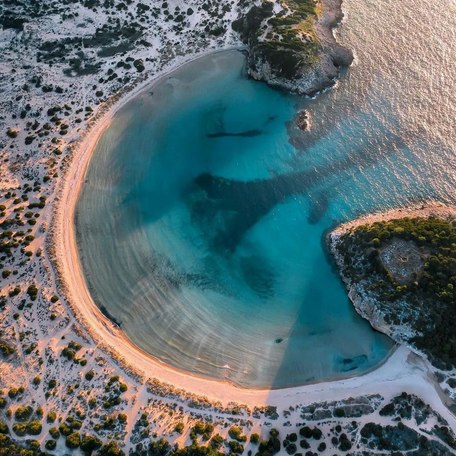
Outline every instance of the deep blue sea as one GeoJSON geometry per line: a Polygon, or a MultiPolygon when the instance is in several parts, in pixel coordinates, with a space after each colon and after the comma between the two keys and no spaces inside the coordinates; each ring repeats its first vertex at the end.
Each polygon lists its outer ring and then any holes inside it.
{"type": "MultiPolygon", "coordinates": [[[[432,85],[434,74],[413,83],[429,88],[430,93],[417,95],[409,86],[422,64],[416,56],[416,46],[402,56],[403,73],[379,68],[371,54],[359,52],[356,41],[363,30],[352,2],[347,2],[348,21],[340,28],[340,40],[356,49],[357,61],[335,88],[312,100],[289,95],[244,77],[244,56],[236,50],[213,54],[186,65],[154,85],[123,107],[97,144],[77,209],[78,244],[86,278],[96,302],[113,316],[133,342],[162,361],[196,374],[229,380],[243,386],[276,388],[355,375],[377,366],[387,355],[393,344],[355,313],[324,246],[325,233],[340,223],[369,212],[432,199],[455,204],[455,165],[454,131],[447,112],[437,123],[433,96],[448,102],[445,83],[432,85]],[[301,133],[292,123],[298,109],[309,110],[313,123],[310,132],[301,133]],[[346,26],[354,16],[354,27],[346,26]]],[[[370,15],[382,25],[381,5],[388,2],[372,2],[370,15]]],[[[405,44],[396,43],[398,51],[404,53],[405,44]]],[[[449,71],[438,56],[442,72],[449,71]]],[[[379,37],[366,46],[376,47],[379,37]]]]}

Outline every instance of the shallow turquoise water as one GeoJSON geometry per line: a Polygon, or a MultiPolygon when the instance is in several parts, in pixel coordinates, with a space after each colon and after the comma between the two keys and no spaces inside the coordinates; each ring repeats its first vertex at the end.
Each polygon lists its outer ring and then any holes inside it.
{"type": "Polygon", "coordinates": [[[366,212],[431,197],[447,198],[425,178],[417,178],[418,159],[392,118],[386,124],[370,109],[347,113],[344,102],[336,106],[327,93],[318,100],[301,100],[244,78],[242,53],[232,51],[212,55],[185,66],[126,105],[103,135],[94,154],[77,209],[78,240],[85,274],[95,300],[108,311],[137,345],[170,365],[198,374],[227,379],[243,386],[282,387],[347,376],[372,368],[383,360],[393,345],[355,314],[340,280],[328,260],[324,242],[325,233],[339,223],[366,212]],[[310,133],[300,134],[289,124],[300,105],[314,111],[314,127],[310,133]]]}

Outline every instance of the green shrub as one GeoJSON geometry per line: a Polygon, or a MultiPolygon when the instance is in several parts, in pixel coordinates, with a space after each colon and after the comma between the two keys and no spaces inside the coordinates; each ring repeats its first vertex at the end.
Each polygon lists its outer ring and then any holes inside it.
{"type": "Polygon", "coordinates": [[[217,450],[218,449],[221,447],[224,442],[224,441],[223,437],[219,434],[217,434],[213,436],[210,441],[210,447],[217,450]]]}
{"type": "Polygon", "coordinates": [[[29,449],[35,452],[38,452],[41,446],[39,441],[37,440],[29,440],[27,441],[29,449]]]}
{"type": "Polygon", "coordinates": [[[9,429],[7,425],[4,421],[0,420],[0,434],[9,434],[9,429]]]}
{"type": "Polygon", "coordinates": [[[18,136],[18,132],[17,130],[10,127],[9,127],[6,132],[6,133],[9,138],[16,138],[18,136]]]}
{"type": "Polygon", "coordinates": [[[23,436],[26,435],[27,431],[27,425],[24,423],[15,423],[13,426],[13,430],[15,434],[19,436],[23,436]]]}
{"type": "Polygon", "coordinates": [[[252,433],[250,437],[250,442],[253,444],[257,445],[259,443],[260,439],[260,437],[258,433],[252,433]]]}
{"type": "Polygon", "coordinates": [[[67,447],[72,449],[77,448],[80,446],[81,441],[80,434],[77,432],[72,432],[71,434],[67,435],[65,443],[67,447]]]}
{"type": "Polygon", "coordinates": [[[88,434],[84,434],[81,440],[80,447],[85,453],[90,454],[94,451],[98,449],[102,446],[102,441],[96,437],[88,434]]]}
{"type": "Polygon", "coordinates": [[[56,412],[52,410],[50,410],[47,414],[47,421],[48,423],[52,423],[56,421],[57,416],[56,412]]]}
{"type": "Polygon", "coordinates": [[[244,446],[239,442],[235,440],[231,440],[228,445],[229,445],[230,452],[234,454],[242,454],[244,451],[244,446]]]}
{"type": "Polygon", "coordinates": [[[11,271],[10,270],[6,270],[6,269],[2,271],[2,278],[5,279],[9,277],[11,273],[11,271]]]}
{"type": "Polygon", "coordinates": [[[6,342],[0,342],[0,353],[5,357],[12,355],[14,352],[15,354],[15,349],[11,346],[10,345],[5,343],[6,342]]]}
{"type": "Polygon", "coordinates": [[[56,447],[57,442],[56,441],[51,439],[52,440],[47,440],[45,444],[45,448],[48,450],[54,450],[56,447]]]}
{"type": "Polygon", "coordinates": [[[119,388],[122,393],[127,391],[128,389],[127,385],[124,383],[120,383],[119,388]]]}
{"type": "Polygon", "coordinates": [[[12,399],[16,398],[18,396],[19,392],[19,390],[18,389],[13,387],[14,388],[10,388],[10,390],[8,392],[8,396],[12,399]]]}
{"type": "Polygon", "coordinates": [[[38,435],[40,434],[42,430],[42,426],[40,421],[36,420],[33,420],[27,424],[27,433],[30,435],[38,435]]]}
{"type": "Polygon", "coordinates": [[[27,289],[27,293],[32,301],[35,301],[37,297],[38,291],[38,289],[35,284],[31,284],[27,289]]]}
{"type": "Polygon", "coordinates": [[[19,421],[24,421],[28,420],[31,416],[33,412],[33,408],[30,406],[19,406],[16,410],[14,414],[16,420],[19,421]]]}
{"type": "Polygon", "coordinates": [[[92,370],[88,371],[85,375],[85,379],[88,381],[92,380],[94,376],[94,372],[95,371],[92,370]]]}
{"type": "Polygon", "coordinates": [[[69,436],[72,432],[71,426],[70,428],[67,423],[64,422],[59,425],[58,429],[63,436],[69,436]]]}
{"type": "Polygon", "coordinates": [[[292,455],[296,453],[297,449],[297,447],[295,443],[290,443],[286,446],[286,450],[287,454],[292,455]]]}
{"type": "Polygon", "coordinates": [[[107,443],[102,446],[98,452],[98,456],[125,456],[125,454],[120,448],[117,442],[113,441],[107,443]]]}
{"type": "Polygon", "coordinates": [[[56,427],[51,427],[49,430],[49,434],[54,438],[52,439],[56,439],[56,440],[60,437],[60,433],[58,428],[56,427]]]}
{"type": "Polygon", "coordinates": [[[233,426],[229,429],[228,433],[229,437],[235,440],[240,442],[244,442],[247,440],[246,436],[242,434],[242,429],[238,426],[233,426]]]}

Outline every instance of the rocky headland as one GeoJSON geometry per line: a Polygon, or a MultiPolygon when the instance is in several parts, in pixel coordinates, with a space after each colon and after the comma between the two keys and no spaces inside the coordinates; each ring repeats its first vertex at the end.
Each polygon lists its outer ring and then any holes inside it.
{"type": "Polygon", "coordinates": [[[417,353],[428,358],[442,379],[448,377],[449,393],[454,399],[456,382],[453,378],[456,366],[456,341],[453,330],[456,300],[454,279],[456,267],[456,208],[435,204],[427,206],[394,210],[364,217],[342,225],[330,233],[327,240],[350,298],[357,312],[377,330],[387,335],[400,344],[405,344],[417,353]]]}
{"type": "Polygon", "coordinates": [[[333,85],[339,73],[341,67],[349,66],[353,60],[352,51],[337,43],[332,30],[343,18],[340,0],[328,0],[318,1],[308,0],[276,4],[267,1],[258,6],[254,6],[233,23],[233,29],[241,34],[241,38],[248,47],[248,74],[255,79],[264,81],[270,85],[301,94],[311,96],[333,85]]]}

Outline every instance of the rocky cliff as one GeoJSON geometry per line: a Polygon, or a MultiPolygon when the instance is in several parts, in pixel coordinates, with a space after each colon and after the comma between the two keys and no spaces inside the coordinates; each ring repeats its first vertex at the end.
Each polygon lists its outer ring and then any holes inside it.
{"type": "Polygon", "coordinates": [[[301,94],[312,95],[333,85],[339,73],[340,68],[352,64],[353,56],[351,51],[337,43],[333,34],[333,28],[342,20],[341,0],[323,0],[316,2],[312,0],[298,0],[283,4],[264,2],[259,6],[254,6],[244,15],[233,23],[233,28],[240,33],[241,37],[248,47],[248,74],[255,79],[264,81],[271,85],[301,94]]]}

